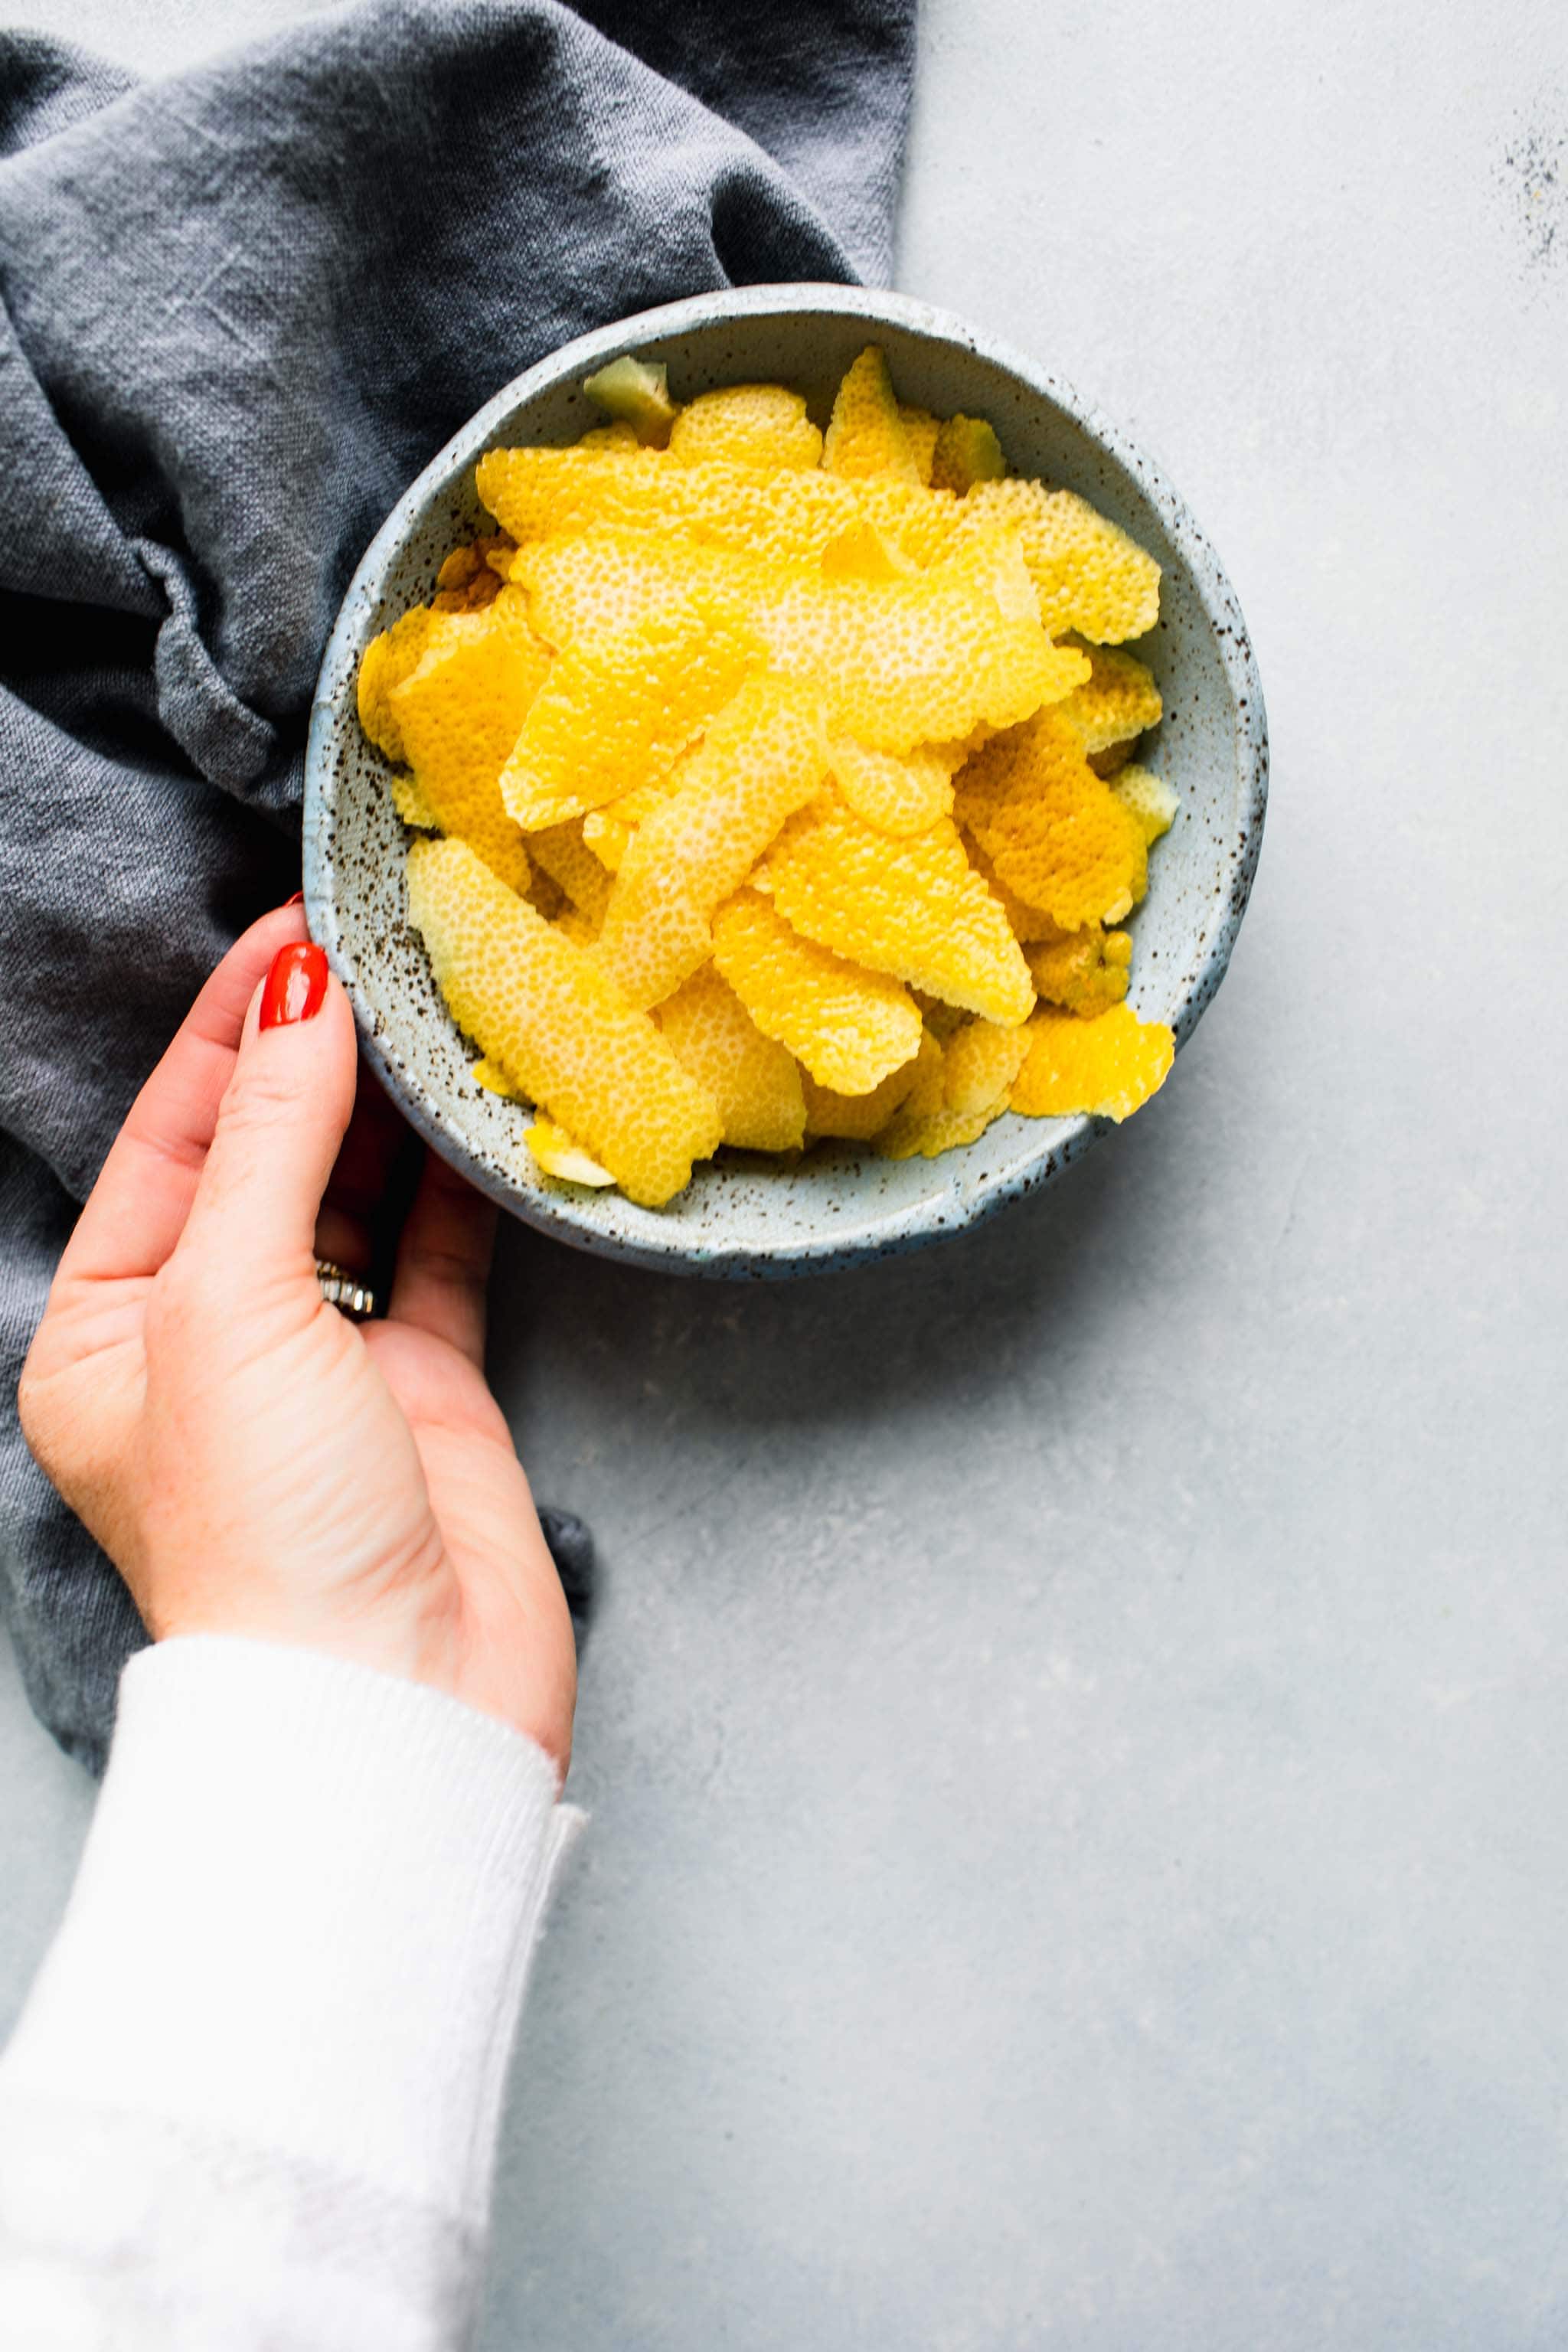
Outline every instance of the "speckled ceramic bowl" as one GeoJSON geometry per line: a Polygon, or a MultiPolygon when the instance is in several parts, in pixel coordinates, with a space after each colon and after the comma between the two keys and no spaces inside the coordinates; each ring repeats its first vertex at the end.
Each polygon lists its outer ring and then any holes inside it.
{"type": "Polygon", "coordinates": [[[327,647],[310,731],[305,802],[305,878],[309,923],[353,998],[368,1053],[416,1129],[509,1210],[573,1245],[667,1270],[736,1277],[795,1276],[910,1248],[960,1231],[1007,1201],[1047,1183],[1106,1129],[1107,1121],[1002,1117],[976,1144],[933,1160],[890,1163],[846,1145],[816,1146],[794,1168],[728,1151],[698,1170],[689,1189],[662,1213],[539,1177],[521,1140],[523,1116],[469,1078],[472,1053],[445,1011],[405,906],[404,831],[391,803],[389,769],[358,730],[353,681],[367,640],[430,593],[439,563],[454,544],[484,526],[472,483],[476,458],[494,444],[568,442],[598,419],[579,388],[585,375],[626,352],[666,362],[678,396],[740,380],[782,380],[804,391],[823,424],[840,374],[868,340],[884,346],[901,397],[943,415],[959,409],[992,420],[1016,469],[1071,487],[1131,531],[1163,566],[1161,625],[1139,647],[1161,683],[1167,716],[1142,754],[1181,793],[1181,814],[1152,858],[1150,896],[1134,917],[1132,1004],[1187,1039],[1220,982],[1247,902],[1264,823],[1267,764],[1265,709],[1245,625],[1219,562],[1173,488],[1112,425],[1037,364],[950,316],[890,293],[826,285],[781,285],[707,295],[630,319],[565,346],[502,391],[458,434],[399,501],[358,568],[327,647]]]}

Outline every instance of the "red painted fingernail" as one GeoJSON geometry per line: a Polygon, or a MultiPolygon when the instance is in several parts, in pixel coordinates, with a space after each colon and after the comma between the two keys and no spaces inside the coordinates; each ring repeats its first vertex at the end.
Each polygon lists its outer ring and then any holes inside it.
{"type": "Polygon", "coordinates": [[[313,941],[293,942],[278,950],[268,972],[260,1004],[259,1026],[264,1029],[302,1022],[317,1014],[326,995],[328,967],[324,950],[313,941]]]}
{"type": "Polygon", "coordinates": [[[284,903],[287,908],[305,904],[305,892],[301,889],[292,894],[284,903]]]}

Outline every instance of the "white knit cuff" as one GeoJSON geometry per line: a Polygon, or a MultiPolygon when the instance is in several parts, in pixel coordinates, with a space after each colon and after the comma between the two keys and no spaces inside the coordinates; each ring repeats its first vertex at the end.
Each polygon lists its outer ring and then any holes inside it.
{"type": "Polygon", "coordinates": [[[208,2129],[375,2184],[478,2227],[487,2208],[500,2103],[528,1964],[557,1862],[582,1817],[556,1802],[555,1770],[542,1750],[501,1724],[433,1690],[305,1650],[205,1636],[171,1640],[140,1654],[126,1668],[109,1769],[67,1916],[3,2063],[10,2087],[208,2129]]]}

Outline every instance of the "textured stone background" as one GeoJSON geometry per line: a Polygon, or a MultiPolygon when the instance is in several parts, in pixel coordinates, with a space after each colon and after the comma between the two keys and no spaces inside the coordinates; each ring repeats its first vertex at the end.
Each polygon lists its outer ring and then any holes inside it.
{"type": "MultiPolygon", "coordinates": [[[[485,2351],[998,2351],[1051,2341],[1085,2352],[1317,2352],[1321,2346],[1523,2352],[1567,2336],[1568,1580],[1563,1579],[1561,887],[1563,870],[1564,340],[1568,340],[1568,58],[1547,0],[1499,0],[1484,27],[1453,1],[1039,8],[1024,0],[929,0],[900,282],[1002,330],[1099,399],[1162,459],[1224,552],[1253,626],[1273,719],[1276,782],[1259,883],[1226,986],[1165,1096],[1048,1196],[925,1258],[788,1290],[711,1290],[613,1270],[511,1235],[498,1291],[496,1370],[540,1490],[591,1515],[606,1556],[606,1596],[586,1667],[574,1786],[596,1820],[542,1958],[506,2136],[485,2351]]],[[[13,2014],[65,1895],[89,1795],[29,1721],[9,1674],[0,1693],[0,2026],[13,2014]]],[[[294,13],[257,0],[32,0],[31,16],[155,68],[294,13]]]]}

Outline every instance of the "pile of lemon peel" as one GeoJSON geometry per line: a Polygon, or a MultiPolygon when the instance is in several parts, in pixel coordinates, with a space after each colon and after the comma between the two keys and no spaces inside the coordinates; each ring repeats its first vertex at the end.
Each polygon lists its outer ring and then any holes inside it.
{"type": "Polygon", "coordinates": [[[511,1104],[535,1177],[663,1208],[721,1146],[784,1158],[828,1139],[905,1160],[970,1145],[1001,1115],[1128,1117],[1164,1081],[1174,1039],[1127,1004],[1135,939],[1122,925],[1146,893],[1149,854],[1179,813],[1171,788],[1135,756],[1163,707],[1153,672],[1125,646],[1158,619],[1159,566],[1118,527],[1070,491],[1012,474],[991,422],[903,403],[878,347],[854,361],[824,422],[786,385],[738,383],[676,401],[663,372],[627,359],[584,386],[609,418],[568,448],[492,449],[478,464],[478,491],[500,529],[450,551],[431,594],[366,646],[357,684],[363,730],[396,770],[388,789],[409,830],[408,905],[447,1009],[475,1050],[472,1082],[511,1104]]]}

